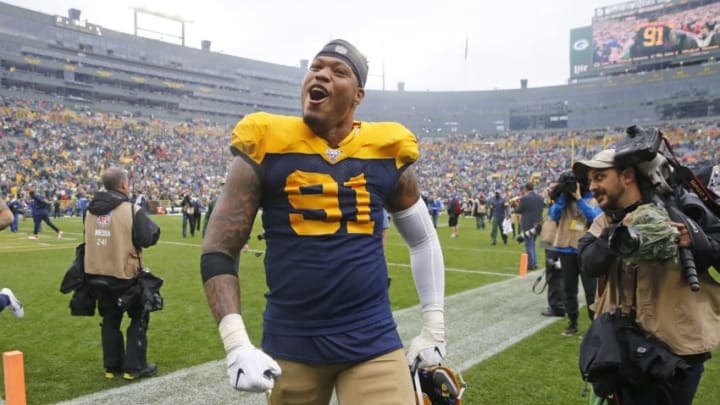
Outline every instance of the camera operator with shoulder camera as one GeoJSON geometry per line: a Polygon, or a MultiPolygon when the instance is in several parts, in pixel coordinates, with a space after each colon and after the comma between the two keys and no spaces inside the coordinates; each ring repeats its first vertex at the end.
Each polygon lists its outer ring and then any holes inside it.
{"type": "Polygon", "coordinates": [[[578,241],[586,231],[597,215],[602,212],[582,181],[578,180],[572,173],[564,173],[559,177],[557,186],[550,192],[550,197],[554,202],[549,209],[549,218],[557,222],[557,231],[551,248],[557,255],[562,272],[565,309],[569,322],[568,326],[561,334],[565,336],[577,335],[579,310],[578,297],[578,279],[582,281],[589,316],[591,320],[594,315],[590,307],[594,300],[596,279],[580,273],[578,258],[578,241]]]}
{"type": "MultiPolygon", "coordinates": [[[[579,244],[581,269],[585,276],[599,277],[596,301],[593,307],[599,320],[603,315],[616,314],[616,318],[627,319],[646,337],[637,348],[628,343],[620,367],[602,382],[612,381],[599,391],[598,382],[593,381],[595,393],[606,397],[611,396],[621,403],[691,405],[704,369],[703,363],[720,341],[720,288],[705,271],[710,263],[718,268],[720,244],[705,237],[703,244],[690,235],[691,231],[703,231],[692,223],[671,220],[672,207],[658,202],[658,189],[663,182],[656,173],[659,166],[641,162],[662,160],[651,147],[642,159],[625,159],[620,141],[615,149],[602,150],[589,160],[575,163],[572,170],[576,176],[589,179],[589,188],[603,211],[595,220],[579,244]],[[698,261],[697,272],[692,279],[699,288],[689,288],[684,266],[683,249],[687,249],[698,261]],[[658,340],[668,353],[650,368],[643,369],[641,362],[651,360],[653,352],[659,352],[651,343],[658,340]],[[624,371],[639,366],[642,383],[626,377],[624,371]],[[641,221],[651,210],[658,210],[658,219],[641,221]],[[650,229],[658,229],[653,235],[665,235],[650,241],[650,229]]],[[[670,192],[678,192],[681,187],[663,187],[670,192]]],[[[617,337],[620,329],[615,327],[617,337]]]]}

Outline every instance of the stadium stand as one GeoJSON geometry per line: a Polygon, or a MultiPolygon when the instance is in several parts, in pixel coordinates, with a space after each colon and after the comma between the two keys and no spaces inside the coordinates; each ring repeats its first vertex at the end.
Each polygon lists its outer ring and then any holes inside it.
{"type": "MultiPolygon", "coordinates": [[[[184,193],[192,193],[207,201],[216,190],[217,178],[223,176],[228,159],[227,137],[234,123],[246,113],[260,110],[283,114],[300,115],[298,88],[304,73],[299,67],[284,66],[211,52],[210,48],[196,49],[110,30],[75,18],[50,15],[0,3],[0,104],[3,119],[0,146],[4,171],[0,184],[1,192],[15,194],[30,186],[67,201],[64,206],[72,205],[75,195],[97,189],[96,177],[102,168],[117,162],[127,165],[135,182],[133,189],[144,193],[153,201],[167,208],[184,193]]],[[[447,196],[459,189],[469,196],[501,189],[512,195],[532,178],[542,186],[570,167],[571,159],[586,158],[619,136],[630,123],[663,127],[689,165],[718,161],[718,118],[720,114],[720,66],[710,52],[706,57],[654,70],[641,70],[635,65],[620,72],[599,69],[574,76],[568,85],[507,90],[454,92],[368,91],[358,113],[359,119],[373,121],[400,121],[420,137],[424,156],[416,167],[426,193],[447,196]]]]}
{"type": "Polygon", "coordinates": [[[71,17],[53,16],[6,4],[0,2],[0,58],[2,93],[55,101],[106,112],[130,112],[136,115],[162,117],[180,120],[202,116],[217,121],[234,122],[249,112],[260,110],[288,114],[299,114],[297,87],[304,73],[300,68],[284,66],[230,56],[204,49],[194,49],[110,30],[71,17]]]}

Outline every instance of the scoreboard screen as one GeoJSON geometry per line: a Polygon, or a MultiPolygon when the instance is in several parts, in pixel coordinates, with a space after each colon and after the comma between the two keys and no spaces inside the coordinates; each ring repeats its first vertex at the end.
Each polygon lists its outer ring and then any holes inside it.
{"type": "Polygon", "coordinates": [[[592,26],[571,30],[571,77],[611,70],[620,72],[630,67],[636,68],[666,62],[678,62],[684,60],[697,62],[720,54],[720,0],[638,0],[597,9],[592,26]]]}

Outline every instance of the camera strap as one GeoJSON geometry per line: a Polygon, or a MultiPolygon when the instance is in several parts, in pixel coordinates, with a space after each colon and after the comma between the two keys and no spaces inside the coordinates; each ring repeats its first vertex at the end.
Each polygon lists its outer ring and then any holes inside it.
{"type": "Polygon", "coordinates": [[[717,216],[720,217],[720,205],[716,202],[717,196],[705,186],[695,173],[688,168],[680,164],[667,138],[663,137],[664,144],[672,156],[668,160],[668,161],[676,171],[683,184],[693,190],[705,205],[709,209],[717,216]]]}
{"type": "Polygon", "coordinates": [[[134,206],[131,202],[130,206],[131,210],[131,243],[133,243],[133,247],[135,248],[139,263],[139,267],[142,271],[143,268],[142,261],[142,256],[140,250],[134,245],[135,225],[135,213],[134,206]]]}
{"type": "Polygon", "coordinates": [[[542,294],[545,290],[548,284],[547,279],[547,269],[545,269],[545,271],[539,275],[533,283],[532,288],[532,292],[536,294],[542,294]]]}

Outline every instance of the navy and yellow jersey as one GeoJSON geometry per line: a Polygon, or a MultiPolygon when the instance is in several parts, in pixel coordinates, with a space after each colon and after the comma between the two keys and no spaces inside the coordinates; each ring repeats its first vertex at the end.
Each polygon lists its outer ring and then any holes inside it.
{"type": "MultiPolygon", "coordinates": [[[[382,244],[383,202],[395,186],[401,173],[418,158],[418,148],[415,136],[400,124],[356,122],[352,131],[337,148],[330,148],[325,140],[312,133],[299,117],[280,116],[264,113],[255,113],[247,116],[237,124],[232,134],[231,147],[234,154],[244,157],[260,174],[262,186],[262,219],[267,247],[265,259],[266,279],[268,288],[264,324],[263,348],[271,354],[294,360],[307,360],[286,352],[288,342],[273,344],[272,336],[294,337],[316,337],[371,330],[373,325],[391,325],[392,332],[396,337],[387,290],[387,271],[382,244]]],[[[394,338],[394,346],[400,345],[399,338],[394,338]]],[[[369,353],[348,355],[366,357],[369,353]]],[[[380,341],[387,335],[377,336],[380,341]]]]}
{"type": "Polygon", "coordinates": [[[672,28],[670,24],[665,22],[649,22],[636,28],[635,33],[634,45],[631,48],[631,57],[645,57],[674,50],[674,39],[672,33],[672,28]]]}

